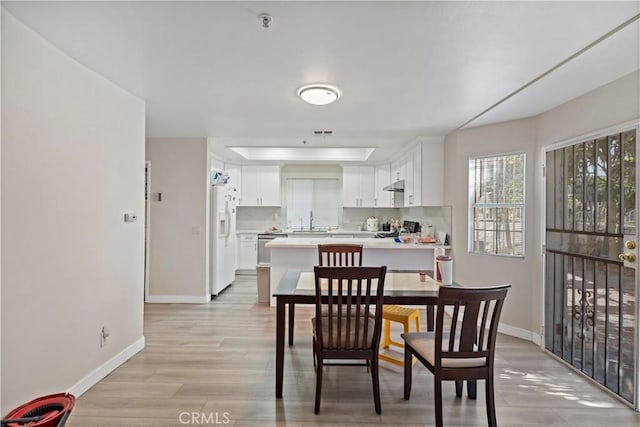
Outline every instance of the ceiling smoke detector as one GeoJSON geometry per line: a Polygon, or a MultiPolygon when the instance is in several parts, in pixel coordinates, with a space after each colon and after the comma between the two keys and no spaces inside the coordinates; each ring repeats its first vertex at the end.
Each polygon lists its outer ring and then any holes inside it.
{"type": "Polygon", "coordinates": [[[313,105],[327,105],[336,101],[340,97],[341,93],[338,88],[330,85],[322,84],[309,84],[311,85],[306,85],[300,88],[297,93],[300,98],[306,102],[313,105]]]}
{"type": "Polygon", "coordinates": [[[265,13],[263,13],[259,15],[260,22],[262,23],[263,28],[269,28],[272,21],[273,21],[273,17],[269,14],[265,13]]]}

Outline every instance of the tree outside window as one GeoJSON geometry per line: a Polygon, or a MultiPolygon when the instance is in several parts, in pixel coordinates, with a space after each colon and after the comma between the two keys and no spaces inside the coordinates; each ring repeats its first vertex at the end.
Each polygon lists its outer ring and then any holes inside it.
{"type": "Polygon", "coordinates": [[[470,220],[469,239],[469,252],[476,253],[505,256],[524,257],[524,252],[525,153],[469,159],[469,216],[470,220]]]}

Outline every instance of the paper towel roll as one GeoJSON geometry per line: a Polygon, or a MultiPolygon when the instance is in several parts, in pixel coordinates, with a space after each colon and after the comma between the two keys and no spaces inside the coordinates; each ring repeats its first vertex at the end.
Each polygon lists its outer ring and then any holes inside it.
{"type": "Polygon", "coordinates": [[[438,261],[438,270],[440,277],[442,285],[452,285],[452,266],[453,260],[449,257],[439,257],[438,261]],[[444,258],[450,258],[448,259],[442,259],[444,258]]]}

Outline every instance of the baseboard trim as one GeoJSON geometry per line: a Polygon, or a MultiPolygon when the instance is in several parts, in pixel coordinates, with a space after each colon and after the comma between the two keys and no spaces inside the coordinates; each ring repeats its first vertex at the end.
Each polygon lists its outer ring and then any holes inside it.
{"type": "Polygon", "coordinates": [[[173,295],[158,295],[156,296],[150,296],[146,298],[146,303],[176,303],[199,304],[205,304],[211,301],[211,295],[201,296],[195,296],[173,295]]]}
{"type": "MultiPolygon", "coordinates": [[[[542,344],[542,336],[527,330],[502,323],[499,323],[498,328],[498,332],[506,335],[532,342],[540,347],[542,344]]],[[[450,307],[445,308],[445,313],[452,317],[453,311],[454,310],[450,307]]]]}
{"type": "Polygon", "coordinates": [[[121,365],[134,355],[145,348],[145,338],[144,336],[126,348],[109,360],[94,370],[71,387],[68,392],[78,397],[88,390],[121,365]]]}
{"type": "Polygon", "coordinates": [[[533,342],[538,345],[541,345],[542,341],[542,336],[527,330],[509,325],[502,323],[500,323],[498,327],[498,332],[514,337],[533,342]]]}

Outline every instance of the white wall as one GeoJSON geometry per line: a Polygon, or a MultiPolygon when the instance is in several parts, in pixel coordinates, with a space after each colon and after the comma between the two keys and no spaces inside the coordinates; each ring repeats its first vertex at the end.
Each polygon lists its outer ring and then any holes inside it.
{"type": "Polygon", "coordinates": [[[147,160],[151,160],[151,192],[154,196],[158,193],[162,193],[162,201],[157,201],[152,196],[150,219],[150,257],[149,302],[165,302],[206,303],[209,299],[207,277],[207,213],[208,199],[207,142],[205,138],[151,138],[147,140],[147,160]]]}
{"type": "Polygon", "coordinates": [[[145,107],[143,102],[73,60],[2,10],[2,154],[1,179],[2,323],[2,413],[39,395],[68,390],[79,395],[143,346],[144,160],[145,107]],[[106,323],[112,332],[108,345],[101,349],[99,332],[106,323]],[[135,212],[140,220],[134,223],[123,223],[124,212],[135,212]]]}
{"type": "Polygon", "coordinates": [[[533,245],[533,229],[530,225],[534,214],[536,205],[533,195],[534,167],[536,146],[535,141],[535,122],[532,118],[493,125],[461,130],[447,137],[445,144],[445,205],[452,205],[454,274],[454,279],[462,284],[475,286],[508,283],[512,284],[503,311],[502,323],[527,331],[532,331],[532,316],[533,308],[530,302],[531,294],[531,271],[534,264],[533,260],[541,255],[533,245]],[[525,234],[525,258],[512,258],[470,254],[467,249],[468,227],[468,161],[470,157],[521,152],[526,154],[526,198],[525,216],[527,223],[525,234]]]}
{"type": "Polygon", "coordinates": [[[640,71],[629,75],[535,117],[456,131],[446,137],[445,148],[445,204],[453,206],[453,231],[454,279],[466,285],[510,283],[514,286],[509,292],[503,311],[502,323],[506,331],[518,336],[537,340],[543,320],[541,235],[542,227],[542,155],[544,146],[640,118],[640,71]],[[526,167],[526,259],[518,259],[468,254],[467,249],[468,227],[468,159],[473,156],[498,154],[512,152],[525,152],[527,156],[526,167]]]}

